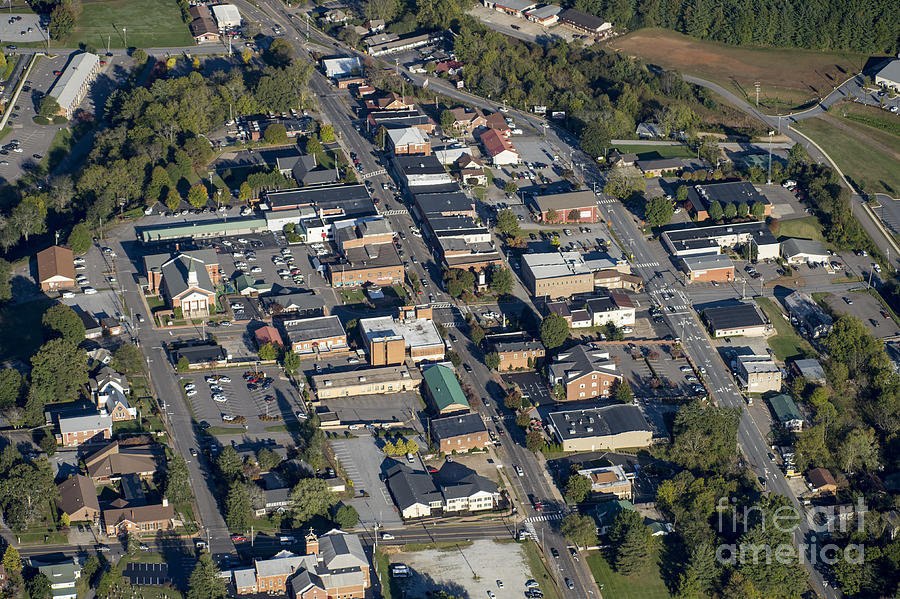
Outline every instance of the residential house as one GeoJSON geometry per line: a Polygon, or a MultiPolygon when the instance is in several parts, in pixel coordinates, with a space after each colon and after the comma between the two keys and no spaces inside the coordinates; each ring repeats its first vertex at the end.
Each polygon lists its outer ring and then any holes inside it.
{"type": "Polygon", "coordinates": [[[814,339],[822,337],[828,334],[832,328],[833,320],[810,296],[800,291],[796,291],[781,299],[787,310],[793,324],[800,328],[801,333],[814,339]]]}
{"type": "Polygon", "coordinates": [[[39,558],[32,559],[32,565],[42,574],[46,577],[50,584],[51,595],[53,599],[77,599],[76,582],[81,575],[81,569],[75,558],[70,558],[65,561],[49,564],[40,563],[39,558]]]}
{"type": "Polygon", "coordinates": [[[333,184],[338,181],[339,175],[336,169],[330,168],[328,169],[320,167],[317,163],[315,155],[302,155],[291,165],[290,174],[299,185],[305,187],[333,184]]]}
{"type": "Polygon", "coordinates": [[[436,413],[442,415],[446,415],[470,411],[470,405],[456,377],[454,370],[447,366],[437,364],[426,368],[423,372],[425,395],[431,403],[436,413]]]}
{"type": "Polygon", "coordinates": [[[415,107],[415,99],[412,97],[405,97],[400,95],[395,92],[390,92],[386,94],[372,99],[366,100],[366,108],[370,111],[396,111],[400,110],[404,111],[413,110],[415,107]]]}
{"type": "Polygon", "coordinates": [[[570,401],[610,396],[617,382],[622,380],[622,375],[618,373],[616,363],[610,359],[609,353],[593,350],[585,345],[578,345],[557,355],[556,359],[549,367],[548,372],[551,386],[562,385],[565,392],[565,399],[570,401]]]}
{"type": "Polygon", "coordinates": [[[461,132],[472,135],[476,129],[486,126],[487,121],[482,112],[478,108],[472,109],[464,107],[457,107],[450,110],[454,119],[453,124],[453,128],[461,132]]]}
{"type": "Polygon", "coordinates": [[[103,519],[107,536],[113,537],[128,533],[141,534],[155,534],[160,531],[171,530],[175,528],[175,513],[173,507],[169,505],[167,499],[163,498],[161,504],[156,504],[108,509],[103,511],[103,519]]]}
{"type": "Polygon", "coordinates": [[[431,419],[429,426],[431,437],[442,453],[449,454],[456,452],[465,452],[471,449],[486,447],[490,442],[487,429],[480,415],[474,412],[465,414],[454,415],[431,419]]]}
{"type": "Polygon", "coordinates": [[[637,125],[636,133],[640,139],[666,138],[665,131],[658,123],[642,122],[637,125]]]}
{"type": "Polygon", "coordinates": [[[796,432],[802,431],[804,423],[804,419],[792,398],[785,394],[780,394],[767,398],[774,415],[776,423],[786,429],[796,432]]]}
{"type": "Polygon", "coordinates": [[[607,163],[613,167],[627,167],[634,166],[638,159],[637,153],[623,153],[614,148],[609,153],[607,156],[607,163]]]}
{"type": "Polygon", "coordinates": [[[94,339],[102,337],[103,333],[102,327],[93,315],[85,311],[78,309],[76,312],[83,322],[85,329],[85,339],[94,339]]]}
{"type": "Polygon", "coordinates": [[[782,374],[781,369],[768,354],[763,355],[738,355],[737,362],[738,380],[744,389],[751,393],[764,393],[768,391],[780,391],[782,384],[782,374]]]}
{"type": "Polygon", "coordinates": [[[76,447],[80,445],[110,439],[112,435],[112,417],[108,415],[103,415],[99,413],[89,415],[64,417],[60,415],[59,422],[59,432],[56,436],[58,444],[64,447],[76,447]]]}
{"type": "Polygon", "coordinates": [[[503,371],[527,369],[534,369],[540,360],[545,357],[546,353],[544,346],[539,340],[516,340],[504,341],[492,342],[493,351],[497,353],[500,359],[498,370],[503,371]]]}
{"type": "Polygon", "coordinates": [[[493,129],[503,136],[508,138],[511,133],[511,128],[502,112],[495,112],[485,116],[485,126],[489,129],[493,129]]]}
{"type": "Polygon", "coordinates": [[[617,499],[603,502],[597,505],[592,514],[597,524],[597,530],[600,535],[606,535],[618,515],[623,512],[628,511],[636,511],[631,501],[623,499],[617,499]]]}
{"type": "Polygon", "coordinates": [[[636,310],[633,302],[629,296],[623,293],[610,292],[608,296],[586,300],[586,308],[591,316],[591,326],[602,326],[610,322],[617,327],[631,326],[635,324],[635,318],[636,310]]]}
{"type": "Polygon", "coordinates": [[[454,163],[460,183],[477,186],[483,186],[487,184],[487,176],[484,170],[484,164],[479,160],[473,157],[469,154],[463,154],[454,163]]]}
{"type": "Polygon", "coordinates": [[[92,480],[86,476],[77,474],[56,485],[59,492],[56,504],[60,512],[67,514],[71,522],[97,522],[100,517],[100,509],[96,490],[92,480]]]}
{"type": "Polygon", "coordinates": [[[824,385],[826,382],[826,377],[824,369],[817,359],[798,359],[791,362],[791,371],[794,376],[802,376],[808,381],[814,384],[824,385]]]}
{"type": "Polygon", "coordinates": [[[394,154],[399,155],[431,155],[431,145],[427,135],[421,129],[414,127],[405,127],[403,128],[397,128],[387,129],[387,137],[391,148],[394,154]]]}
{"type": "Polygon", "coordinates": [[[188,25],[192,35],[197,43],[217,41],[220,39],[219,29],[207,5],[203,4],[196,4],[189,7],[188,12],[193,21],[188,25]]]}
{"type": "Polygon", "coordinates": [[[237,595],[242,595],[262,593],[284,595],[297,599],[363,599],[370,585],[370,566],[358,536],[335,529],[317,538],[311,531],[306,537],[306,555],[298,555],[285,550],[268,559],[255,559],[253,567],[231,570],[237,595]]]}
{"type": "Polygon", "coordinates": [[[70,249],[58,246],[51,246],[37,253],[36,257],[37,267],[37,281],[42,291],[57,291],[67,289],[74,289],[76,285],[76,275],[75,271],[73,253],[70,249]]]}
{"type": "Polygon", "coordinates": [[[274,343],[280,346],[284,345],[281,337],[277,329],[269,324],[253,331],[258,348],[269,343],[274,343]]]}
{"type": "Polygon", "coordinates": [[[582,469],[577,471],[577,474],[587,477],[591,482],[591,492],[604,495],[614,495],[617,499],[624,500],[632,500],[632,496],[634,475],[629,476],[621,465],[608,466],[582,469]]]}
{"type": "Polygon", "coordinates": [[[496,484],[492,481],[477,474],[472,470],[456,462],[447,461],[435,475],[418,471],[414,471],[404,464],[396,463],[388,468],[386,472],[388,487],[401,515],[405,520],[438,515],[450,515],[479,512],[494,509],[499,505],[500,494],[496,484]]]}
{"type": "Polygon", "coordinates": [[[260,476],[260,481],[263,492],[263,503],[261,507],[255,508],[255,515],[259,517],[271,512],[282,512],[293,504],[290,495],[291,490],[281,476],[274,472],[270,472],[260,476]]]}
{"type": "Polygon", "coordinates": [[[837,486],[834,478],[829,470],[820,467],[812,469],[807,473],[807,477],[811,490],[814,495],[818,495],[835,494],[837,490],[837,486]]]}
{"type": "Polygon", "coordinates": [[[338,317],[334,316],[325,316],[316,318],[296,319],[282,321],[282,326],[286,334],[291,350],[300,355],[336,353],[349,351],[346,333],[338,317]]]}
{"type": "Polygon", "coordinates": [[[116,481],[122,477],[131,474],[135,474],[143,478],[151,479],[159,469],[158,452],[147,446],[121,446],[118,441],[114,441],[101,449],[86,456],[84,462],[88,475],[95,484],[105,484],[116,481]]]}
{"type": "MultiPolygon", "coordinates": [[[[272,284],[266,282],[262,279],[257,279],[246,273],[242,273],[234,278],[234,287],[239,294],[245,297],[257,297],[262,294],[267,293],[272,290],[272,284]]],[[[235,320],[241,320],[236,314],[235,320]]]]}
{"type": "Polygon", "coordinates": [[[496,166],[517,164],[522,161],[518,152],[510,141],[503,135],[495,129],[488,129],[479,136],[480,140],[485,150],[486,155],[490,157],[493,165],[496,166]]]}
{"type": "Polygon", "coordinates": [[[114,422],[126,421],[135,419],[137,415],[136,408],[130,406],[127,398],[130,391],[130,386],[126,377],[107,366],[103,366],[96,376],[89,381],[91,393],[98,410],[101,414],[109,414],[114,422]]]}

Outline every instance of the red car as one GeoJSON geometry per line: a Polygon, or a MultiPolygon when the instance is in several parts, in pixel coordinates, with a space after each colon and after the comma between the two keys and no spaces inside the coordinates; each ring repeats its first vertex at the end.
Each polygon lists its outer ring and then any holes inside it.
{"type": "Polygon", "coordinates": [[[233,534],[230,539],[234,542],[245,542],[247,541],[247,537],[245,535],[237,534],[233,534]]]}
{"type": "Polygon", "coordinates": [[[62,73],[62,71],[56,70],[57,71],[53,71],[53,74],[57,76],[61,75],[62,73]]]}

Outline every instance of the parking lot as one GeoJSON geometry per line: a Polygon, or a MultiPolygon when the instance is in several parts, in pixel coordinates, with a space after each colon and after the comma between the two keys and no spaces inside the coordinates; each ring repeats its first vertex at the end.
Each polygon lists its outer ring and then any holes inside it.
{"type": "Polygon", "coordinates": [[[428,550],[390,555],[391,563],[404,563],[410,568],[411,576],[399,582],[408,597],[425,597],[430,592],[444,590],[453,595],[464,597],[486,597],[489,590],[497,599],[517,599],[523,596],[525,582],[533,577],[522,549],[517,543],[500,543],[490,540],[476,540],[471,545],[452,551],[428,550]],[[502,582],[502,588],[498,585],[498,580],[502,582]]]}
{"type": "MultiPolygon", "coordinates": [[[[525,396],[534,404],[538,406],[555,404],[555,401],[548,388],[546,379],[534,372],[522,372],[518,373],[504,374],[502,377],[505,382],[517,385],[525,396]]],[[[498,401],[502,401],[501,397],[498,401]]]]}
{"type": "Polygon", "coordinates": [[[37,42],[43,42],[46,38],[47,32],[40,27],[40,16],[33,13],[7,13],[0,16],[0,41],[16,43],[37,42]]]}
{"type": "Polygon", "coordinates": [[[280,424],[277,422],[259,420],[261,415],[280,416],[283,421],[297,421],[296,414],[301,408],[301,403],[290,383],[275,367],[266,367],[259,369],[272,380],[270,388],[266,389],[256,384],[257,389],[250,389],[242,376],[244,369],[233,369],[218,371],[216,375],[226,375],[231,381],[220,380],[215,384],[220,388],[212,391],[211,384],[204,379],[211,373],[182,374],[179,378],[183,383],[188,382],[193,383],[196,393],[188,397],[196,420],[200,422],[206,421],[212,426],[234,428],[233,434],[244,435],[249,438],[263,438],[273,436],[264,429],[280,424]],[[246,422],[239,424],[232,423],[222,420],[226,416],[245,417],[246,422]],[[225,398],[221,401],[215,401],[212,396],[216,392],[225,398]]]}
{"type": "MultiPolygon", "coordinates": [[[[370,525],[376,522],[385,527],[398,526],[402,525],[402,521],[394,506],[393,502],[385,485],[378,476],[383,472],[383,464],[386,457],[380,448],[381,441],[366,432],[356,437],[333,439],[328,442],[352,484],[356,495],[348,502],[358,511],[361,523],[370,525]]],[[[408,466],[421,468],[420,461],[408,466]]]]}
{"type": "Polygon", "coordinates": [[[871,335],[877,338],[885,338],[894,337],[900,334],[900,328],[885,310],[877,298],[865,292],[847,292],[839,294],[830,293],[823,296],[822,300],[836,316],[851,315],[860,319],[869,331],[871,335]],[[847,304],[848,299],[853,304],[847,304]]]}

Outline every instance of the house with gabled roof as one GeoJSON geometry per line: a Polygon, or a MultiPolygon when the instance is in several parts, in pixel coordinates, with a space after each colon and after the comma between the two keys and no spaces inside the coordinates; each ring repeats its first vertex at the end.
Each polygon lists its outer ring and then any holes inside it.
{"type": "Polygon", "coordinates": [[[425,369],[423,373],[424,387],[428,397],[437,413],[443,415],[461,412],[466,412],[470,411],[470,405],[460,385],[452,368],[441,364],[435,364],[425,369]]]}
{"type": "Polygon", "coordinates": [[[127,397],[130,391],[130,386],[126,377],[107,366],[103,366],[95,377],[91,379],[89,383],[94,401],[101,414],[109,414],[115,422],[134,420],[138,414],[136,408],[130,406],[127,397]]]}
{"type": "Polygon", "coordinates": [[[95,522],[99,520],[100,510],[96,489],[91,479],[78,473],[57,485],[59,493],[56,503],[59,510],[67,514],[71,522],[79,522],[88,521],[95,522]]]}
{"type": "Polygon", "coordinates": [[[616,363],[611,359],[608,352],[596,351],[585,345],[579,345],[559,353],[554,362],[550,365],[548,373],[551,385],[562,385],[565,390],[565,398],[570,401],[609,396],[618,381],[622,381],[622,376],[617,370],[616,363]]]}

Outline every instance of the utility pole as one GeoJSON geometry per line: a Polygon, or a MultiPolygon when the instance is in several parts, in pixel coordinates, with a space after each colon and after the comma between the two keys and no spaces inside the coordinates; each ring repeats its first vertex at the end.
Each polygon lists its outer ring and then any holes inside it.
{"type": "Polygon", "coordinates": [[[126,51],[127,51],[128,46],[127,43],[127,31],[125,27],[123,27],[123,39],[126,51]]]}
{"type": "Polygon", "coordinates": [[[758,109],[759,105],[759,99],[760,83],[759,81],[755,81],[754,83],[756,95],[756,106],[758,109]]]}
{"type": "Polygon", "coordinates": [[[768,166],[767,185],[771,185],[771,174],[772,152],[772,148],[774,131],[770,130],[769,133],[770,140],[769,141],[769,147],[768,166]]]}
{"type": "Polygon", "coordinates": [[[111,37],[111,36],[112,35],[108,35],[107,50],[107,55],[111,54],[110,53],[111,37]]]}

